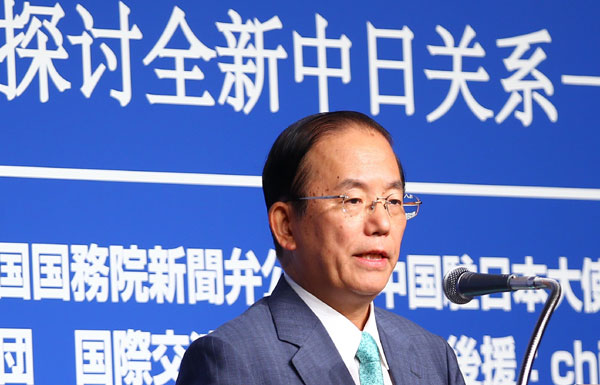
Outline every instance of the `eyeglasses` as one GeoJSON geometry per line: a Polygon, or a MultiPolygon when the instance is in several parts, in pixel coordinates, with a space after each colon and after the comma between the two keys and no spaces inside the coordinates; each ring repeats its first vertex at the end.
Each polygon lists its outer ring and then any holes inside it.
{"type": "Polygon", "coordinates": [[[400,194],[392,194],[384,198],[379,196],[368,204],[369,200],[364,193],[351,193],[353,194],[332,195],[324,196],[302,197],[296,199],[299,200],[334,199],[341,199],[341,206],[344,213],[351,217],[363,214],[367,207],[372,213],[375,209],[377,203],[381,203],[390,217],[394,217],[404,213],[407,220],[413,218],[418,214],[420,206],[422,202],[419,198],[412,194],[404,194],[403,199],[399,199],[400,194]]]}

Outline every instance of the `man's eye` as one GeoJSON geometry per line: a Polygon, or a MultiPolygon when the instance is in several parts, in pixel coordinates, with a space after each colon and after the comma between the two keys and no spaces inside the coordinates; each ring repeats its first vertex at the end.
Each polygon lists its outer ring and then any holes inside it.
{"type": "Polygon", "coordinates": [[[402,200],[398,199],[389,199],[388,201],[390,205],[395,206],[401,206],[402,204],[402,200]]]}
{"type": "Polygon", "coordinates": [[[362,203],[362,199],[357,197],[350,197],[345,200],[345,203],[353,205],[358,205],[362,203]]]}

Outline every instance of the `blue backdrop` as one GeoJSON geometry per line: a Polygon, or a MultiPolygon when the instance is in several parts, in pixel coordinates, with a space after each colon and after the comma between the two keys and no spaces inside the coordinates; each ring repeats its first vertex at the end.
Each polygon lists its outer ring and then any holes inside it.
{"type": "Polygon", "coordinates": [[[396,272],[376,303],[400,314],[447,338],[456,353],[468,384],[513,384],[533,325],[547,295],[541,290],[483,297],[466,306],[449,305],[441,293],[442,274],[460,263],[480,272],[510,272],[553,277],[563,283],[564,296],[541,345],[531,381],[546,384],[598,383],[600,367],[600,269],[598,227],[600,194],[598,108],[600,100],[599,5],[593,2],[478,1],[448,2],[281,2],[115,1],[3,1],[0,23],[0,192],[0,384],[173,384],[182,354],[191,341],[237,315],[270,290],[282,272],[275,260],[258,177],[272,142],[285,127],[300,117],[320,111],[350,109],[370,114],[393,134],[395,150],[405,166],[409,190],[424,201],[420,216],[409,222],[396,272]]]}

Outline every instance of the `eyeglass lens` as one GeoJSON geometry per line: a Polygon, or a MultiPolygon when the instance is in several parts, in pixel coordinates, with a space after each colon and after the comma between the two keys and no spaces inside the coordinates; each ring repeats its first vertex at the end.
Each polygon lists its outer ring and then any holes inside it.
{"type": "Polygon", "coordinates": [[[384,198],[378,197],[376,200],[372,201],[364,194],[360,193],[347,193],[342,202],[343,210],[347,215],[352,216],[361,215],[365,213],[367,207],[371,210],[375,210],[378,203],[382,204],[389,214],[391,216],[405,214],[407,219],[415,217],[418,213],[420,201],[413,194],[405,194],[403,198],[400,194],[392,194],[384,198]]]}

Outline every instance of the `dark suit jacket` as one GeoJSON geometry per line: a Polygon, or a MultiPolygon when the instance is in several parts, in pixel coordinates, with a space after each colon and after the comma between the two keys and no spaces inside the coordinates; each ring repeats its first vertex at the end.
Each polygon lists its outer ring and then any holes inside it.
{"type": "MultiPolygon", "coordinates": [[[[191,344],[184,356],[176,385],[205,384],[269,384],[286,385],[291,384],[348,385],[353,384],[352,378],[323,325],[316,316],[287,283],[282,277],[271,296],[261,299],[239,317],[226,323],[210,334],[197,340],[191,344]]],[[[388,362],[393,383],[401,385],[422,384],[464,384],[454,353],[443,338],[434,335],[406,319],[376,307],[375,312],[380,339],[388,362]]]]}

